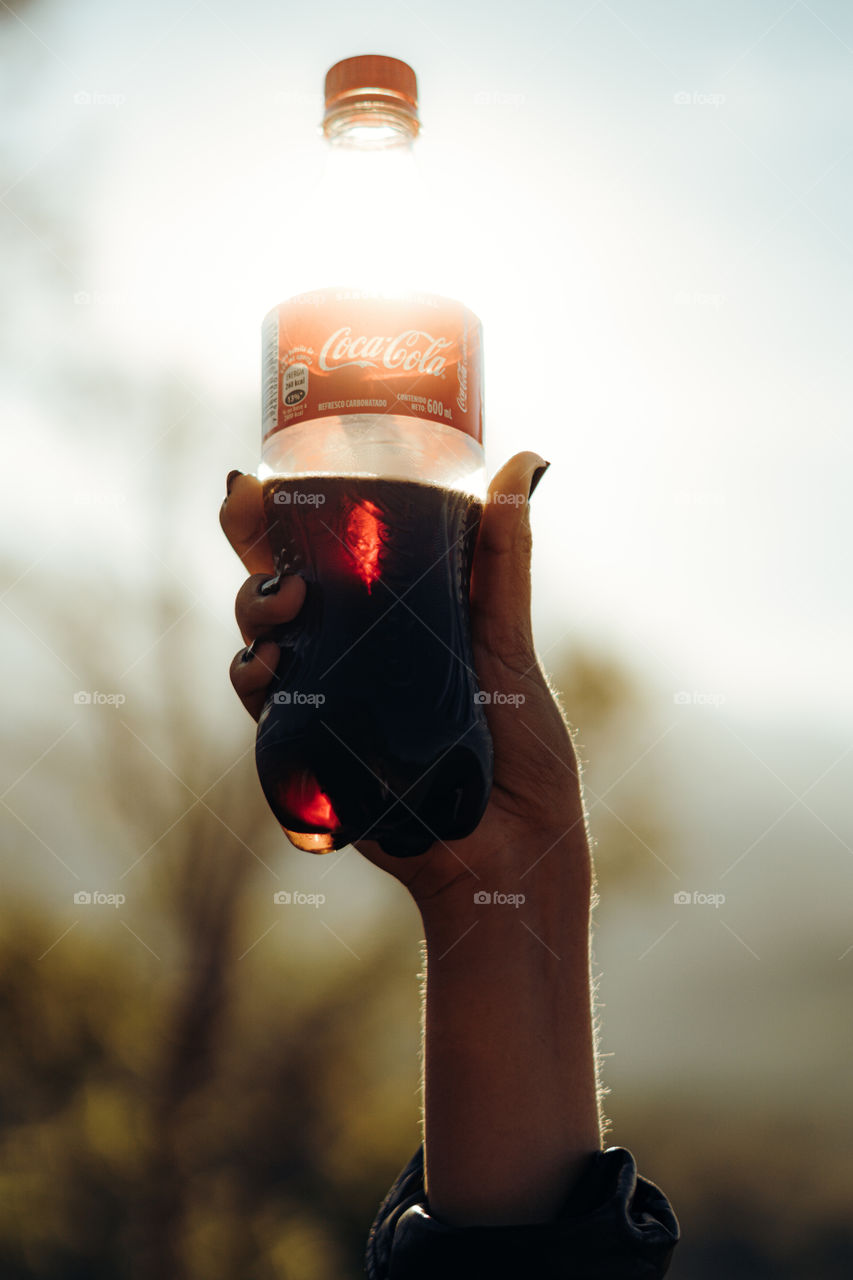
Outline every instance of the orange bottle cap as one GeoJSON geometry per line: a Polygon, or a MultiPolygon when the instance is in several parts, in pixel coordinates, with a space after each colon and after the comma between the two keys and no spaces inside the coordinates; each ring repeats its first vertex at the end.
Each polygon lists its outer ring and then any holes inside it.
{"type": "Polygon", "coordinates": [[[343,108],[369,103],[394,107],[417,120],[417,82],[415,73],[409,65],[395,58],[382,55],[360,55],[341,60],[330,68],[325,77],[325,109],[326,119],[343,108]]]}

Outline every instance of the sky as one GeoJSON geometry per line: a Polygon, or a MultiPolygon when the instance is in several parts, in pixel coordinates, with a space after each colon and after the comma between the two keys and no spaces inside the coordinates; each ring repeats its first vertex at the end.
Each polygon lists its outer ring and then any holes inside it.
{"type": "MultiPolygon", "coordinates": [[[[581,631],[632,655],[669,694],[717,694],[735,713],[845,720],[853,695],[846,668],[849,645],[851,200],[853,11],[842,3],[604,3],[325,5],[322,23],[297,5],[267,3],[112,6],[92,0],[72,7],[35,3],[7,21],[6,225],[27,244],[30,264],[54,273],[50,303],[11,266],[12,329],[0,392],[13,427],[9,457],[31,470],[34,438],[53,466],[80,468],[81,446],[42,387],[50,351],[93,378],[111,368],[132,373],[175,370],[212,405],[210,467],[253,469],[258,457],[259,321],[272,303],[289,294],[294,209],[316,170],[323,75],[338,58],[370,50],[402,57],[418,72],[424,130],[418,146],[425,187],[458,235],[458,296],[480,313],[484,327],[487,460],[492,471],[515,449],[534,447],[554,464],[536,496],[536,624],[543,649],[581,631]],[[33,222],[29,196],[37,191],[67,218],[78,253],[73,260],[33,222]]],[[[125,443],[113,423],[93,452],[129,469],[144,436],[125,443]]],[[[6,505],[11,545],[19,539],[27,487],[14,486],[6,505]]]]}

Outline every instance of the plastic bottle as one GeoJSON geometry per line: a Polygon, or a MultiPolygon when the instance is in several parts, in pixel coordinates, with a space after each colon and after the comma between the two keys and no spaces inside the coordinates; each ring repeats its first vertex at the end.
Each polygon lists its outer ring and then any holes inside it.
{"type": "Polygon", "coordinates": [[[419,130],[416,75],[404,62],[369,54],[338,63],[327,73],[324,135],[331,150],[318,198],[302,205],[316,254],[339,274],[330,283],[292,297],[271,310],[263,324],[263,448],[259,471],[277,572],[302,574],[309,588],[300,618],[278,632],[282,658],[258,727],[256,761],[265,796],[296,847],[321,852],[369,837],[398,857],[421,853],[435,841],[462,838],[477,826],[487,803],[492,777],[492,749],[473,666],[467,608],[471,563],[485,489],[480,321],[463,304],[414,284],[430,254],[418,254],[426,233],[412,146],[419,130]]]}

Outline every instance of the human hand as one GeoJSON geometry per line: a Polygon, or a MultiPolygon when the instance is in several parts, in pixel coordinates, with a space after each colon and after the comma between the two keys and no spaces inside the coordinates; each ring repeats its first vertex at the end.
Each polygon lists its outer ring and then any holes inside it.
{"type": "MultiPolygon", "coordinates": [[[[562,856],[567,853],[585,867],[588,854],[576,759],[569,732],[536,658],[530,622],[530,561],[532,544],[528,500],[532,480],[547,465],[535,452],[522,452],[510,459],[493,478],[481,521],[473,564],[470,599],[473,652],[480,688],[492,697],[485,710],[494,745],[494,784],[486,811],[475,832],[460,841],[436,841],[426,853],[402,860],[384,853],[375,841],[359,841],[356,847],[369,859],[405,884],[423,912],[457,897],[468,902],[485,874],[512,880],[558,845],[562,856]]],[[[261,594],[276,569],[267,539],[261,485],[254,477],[232,472],[229,493],[219,515],[224,532],[252,576],[242,586],[236,600],[237,623],[250,649],[236,654],[231,666],[231,681],[249,713],[258,720],[280,656],[277,644],[266,638],[276,626],[295,618],[302,606],[307,588],[299,576],[283,577],[274,594],[261,594]]]]}

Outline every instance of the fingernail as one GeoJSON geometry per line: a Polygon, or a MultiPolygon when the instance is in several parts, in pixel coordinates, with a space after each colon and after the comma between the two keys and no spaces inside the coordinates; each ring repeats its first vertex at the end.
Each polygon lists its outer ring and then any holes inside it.
{"type": "Polygon", "coordinates": [[[533,494],[540,481],[552,463],[546,461],[545,464],[537,468],[533,473],[531,480],[528,497],[528,501],[533,494]]]}
{"type": "Polygon", "coordinates": [[[242,664],[246,664],[253,660],[256,656],[256,648],[257,640],[251,643],[243,652],[240,660],[242,664]]]}
{"type": "Polygon", "coordinates": [[[244,473],[238,470],[232,470],[228,475],[226,481],[226,500],[229,495],[230,497],[231,490],[236,479],[244,473]]]}
{"type": "Polygon", "coordinates": [[[258,593],[262,596],[269,596],[277,593],[281,584],[281,574],[278,574],[273,577],[268,579],[259,586],[258,593]]]}

